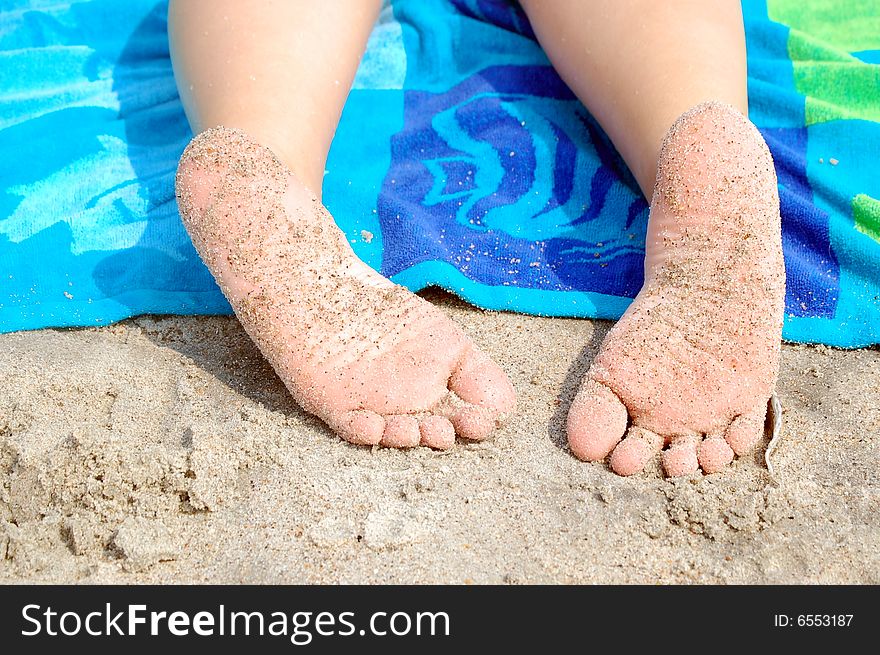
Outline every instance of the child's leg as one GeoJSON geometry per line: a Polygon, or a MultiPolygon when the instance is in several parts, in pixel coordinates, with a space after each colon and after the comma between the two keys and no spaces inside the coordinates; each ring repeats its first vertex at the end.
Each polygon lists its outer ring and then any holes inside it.
{"type": "Polygon", "coordinates": [[[745,115],[747,108],[745,41],[739,0],[672,0],[660,2],[649,0],[524,0],[523,4],[542,45],[558,72],[601,124],[631,169],[647,198],[651,199],[661,143],[672,124],[682,113],[701,102],[713,100],[731,104],[745,115]]]}
{"type": "Polygon", "coordinates": [[[636,473],[667,443],[662,462],[670,475],[717,470],[753,445],[761,435],[766,406],[777,376],[784,297],[784,280],[777,189],[772,160],[760,135],[742,114],[747,111],[744,37],[739,0],[630,0],[527,0],[523,2],[538,36],[558,71],[608,132],[652,203],[647,237],[645,286],[624,316],[609,333],[569,412],[569,443],[577,457],[596,461],[613,451],[610,465],[620,474],[636,473]]]}
{"type": "Polygon", "coordinates": [[[318,200],[327,152],[379,2],[359,0],[312,1],[175,0],[168,11],[175,75],[196,137],[181,157],[177,181],[180,213],[195,245],[231,303],[239,319],[299,403],[351,442],[386,445],[450,447],[456,433],[469,438],[484,438],[513,406],[513,390],[503,372],[438,309],[372,271],[355,256],[346,238],[318,200]]]}
{"type": "Polygon", "coordinates": [[[242,129],[260,143],[270,148],[311,191],[320,196],[325,159],[367,39],[378,14],[380,0],[342,0],[321,3],[304,0],[172,0],[169,7],[169,36],[175,76],[186,113],[195,134],[219,125],[242,129]]]}

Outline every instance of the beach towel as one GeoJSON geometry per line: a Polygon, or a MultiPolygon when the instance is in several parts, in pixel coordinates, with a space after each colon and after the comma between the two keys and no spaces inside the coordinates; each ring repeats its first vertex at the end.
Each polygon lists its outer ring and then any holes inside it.
{"type": "MultiPolygon", "coordinates": [[[[324,200],[357,253],[368,265],[413,290],[438,285],[483,308],[552,316],[618,318],[641,287],[648,204],[603,131],[552,69],[519,5],[507,0],[397,0],[385,7],[371,37],[333,143],[324,180],[324,200]]],[[[166,2],[154,0],[0,0],[0,332],[51,327],[103,325],[139,314],[224,314],[231,310],[181,227],[174,197],[175,163],[191,136],[174,84],[166,34],[166,2]]],[[[880,343],[880,4],[873,0],[747,0],[742,3],[747,32],[750,114],[770,146],[778,171],[787,277],[785,339],[850,347],[880,343]]]]}

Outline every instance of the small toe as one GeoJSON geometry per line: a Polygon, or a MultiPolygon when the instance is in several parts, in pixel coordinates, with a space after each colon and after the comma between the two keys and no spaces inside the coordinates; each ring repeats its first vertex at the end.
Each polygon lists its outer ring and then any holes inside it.
{"type": "Polygon", "coordinates": [[[513,412],[515,405],[515,391],[508,377],[500,367],[485,353],[472,347],[465,355],[456,370],[449,379],[448,388],[460,398],[468,403],[493,410],[496,416],[503,417],[513,412]]]}
{"type": "Polygon", "coordinates": [[[632,475],[644,469],[645,465],[661,450],[664,444],[664,438],[652,432],[637,426],[633,426],[628,431],[626,436],[614,449],[611,455],[610,464],[613,471],[622,476],[632,475]]]}
{"type": "Polygon", "coordinates": [[[607,387],[587,377],[582,384],[570,408],[567,420],[567,432],[569,444],[573,454],[581,460],[594,461],[604,459],[621,439],[627,427],[628,417],[627,409],[614,393],[607,387]]]}
{"type": "Polygon", "coordinates": [[[710,474],[714,473],[728,466],[733,460],[735,453],[727,441],[719,436],[712,436],[703,440],[699,446],[697,455],[699,464],[705,473],[710,474]]]}
{"type": "Polygon", "coordinates": [[[423,419],[419,424],[420,436],[421,436],[420,443],[425,446],[441,450],[445,450],[450,448],[454,445],[455,439],[455,430],[452,424],[447,418],[436,415],[432,415],[423,419]]]}
{"type": "Polygon", "coordinates": [[[362,445],[375,445],[380,443],[385,429],[385,419],[378,413],[368,410],[355,410],[342,414],[337,420],[327,421],[333,429],[344,439],[352,443],[362,445]]]}
{"type": "Polygon", "coordinates": [[[497,414],[493,409],[470,404],[466,404],[453,413],[450,419],[455,431],[460,437],[471,440],[480,441],[487,439],[498,425],[497,414]]]}
{"type": "Polygon", "coordinates": [[[418,446],[421,439],[419,424],[417,417],[406,415],[394,415],[385,417],[385,426],[380,445],[399,448],[408,448],[418,446]]]}
{"type": "Polygon", "coordinates": [[[687,475],[695,472],[699,470],[699,464],[697,454],[697,438],[693,436],[681,436],[673,439],[668,449],[663,452],[661,457],[663,468],[668,476],[673,477],[687,475]]]}
{"type": "Polygon", "coordinates": [[[753,448],[762,439],[767,409],[766,401],[761,403],[750,412],[735,417],[727,429],[725,436],[726,441],[737,455],[743,455],[753,448]]]}

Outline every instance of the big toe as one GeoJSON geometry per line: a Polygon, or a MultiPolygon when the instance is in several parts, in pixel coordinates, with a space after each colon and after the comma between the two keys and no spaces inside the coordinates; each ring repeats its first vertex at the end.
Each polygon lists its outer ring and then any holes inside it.
{"type": "Polygon", "coordinates": [[[459,399],[447,405],[442,412],[454,428],[454,432],[462,438],[479,441],[487,439],[507,416],[514,411],[516,400],[515,390],[506,374],[488,355],[474,347],[468,347],[455,370],[450,377],[447,386],[451,394],[448,399],[459,399]]]}
{"type": "Polygon", "coordinates": [[[604,459],[621,439],[627,427],[628,417],[627,409],[616,395],[607,387],[587,377],[582,384],[570,408],[567,421],[567,434],[570,447],[574,455],[582,460],[593,461],[604,459]]]}
{"type": "Polygon", "coordinates": [[[465,354],[449,380],[448,387],[464,404],[449,417],[457,434],[464,438],[474,440],[483,440],[489,437],[503,419],[513,411],[515,406],[515,391],[505,372],[487,355],[478,349],[470,348],[465,354]]]}
{"type": "Polygon", "coordinates": [[[475,348],[469,348],[449,380],[448,388],[466,402],[486,409],[498,417],[504,417],[514,410],[516,399],[515,390],[508,377],[500,367],[485,353],[475,348]]]}

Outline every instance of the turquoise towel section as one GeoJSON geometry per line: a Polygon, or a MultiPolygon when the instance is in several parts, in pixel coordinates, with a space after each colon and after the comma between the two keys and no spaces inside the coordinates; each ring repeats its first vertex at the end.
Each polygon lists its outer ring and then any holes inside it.
{"type": "MultiPolygon", "coordinates": [[[[324,180],[324,199],[359,256],[379,271],[414,290],[436,284],[484,308],[557,316],[618,318],[641,286],[647,204],[606,136],[549,65],[519,5],[505,0],[398,0],[386,7],[373,33],[334,141],[324,180]]],[[[155,0],[92,1],[0,0],[0,332],[51,327],[103,325],[139,314],[218,314],[231,310],[195,252],[178,218],[173,186],[176,161],[191,136],[173,81],[166,32],[166,3],[155,0]]],[[[790,0],[745,0],[751,115],[771,147],[779,176],[788,287],[784,336],[790,340],[856,348],[880,342],[880,32],[880,5],[866,1],[846,3],[850,23],[836,27],[822,11],[835,2],[795,3],[790,0]]]]}

